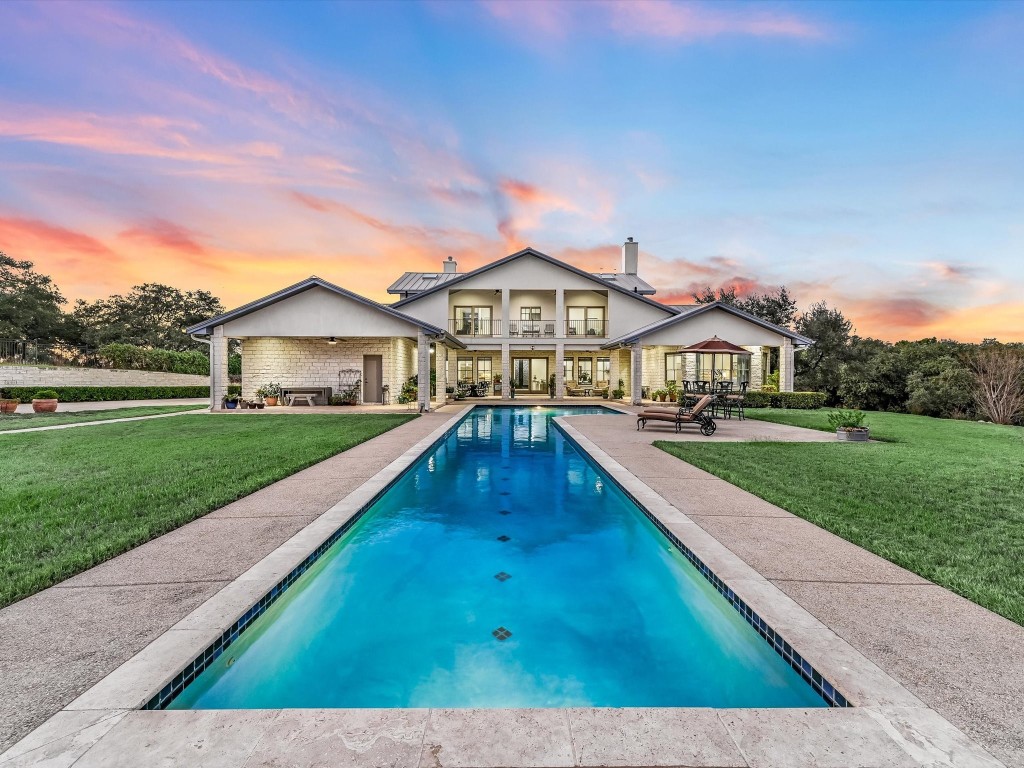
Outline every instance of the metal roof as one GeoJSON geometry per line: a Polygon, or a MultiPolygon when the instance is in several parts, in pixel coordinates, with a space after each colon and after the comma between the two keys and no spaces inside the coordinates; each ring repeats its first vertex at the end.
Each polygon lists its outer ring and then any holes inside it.
{"type": "Polygon", "coordinates": [[[293,285],[186,329],[187,334],[211,334],[214,327],[244,316],[315,287],[320,287],[392,316],[410,323],[431,335],[443,337],[449,342],[460,348],[465,348],[465,344],[445,330],[383,304],[374,301],[315,276],[312,276],[293,285]]]}
{"type": "Polygon", "coordinates": [[[656,293],[656,289],[637,275],[625,273],[592,273],[597,277],[608,282],[614,283],[628,291],[638,293],[644,295],[652,295],[656,293]]]}
{"type": "Polygon", "coordinates": [[[392,306],[401,307],[437,290],[445,285],[453,285],[501,266],[524,256],[530,255],[597,283],[606,285],[611,289],[658,308],[674,316],[678,310],[654,300],[641,293],[626,289],[615,282],[604,280],[594,273],[587,272],[567,263],[536,250],[530,246],[515,253],[466,273],[455,273],[452,279],[446,280],[431,288],[398,301],[392,306]]]}
{"type": "Polygon", "coordinates": [[[698,305],[687,305],[672,307],[677,314],[642,327],[610,341],[602,346],[603,350],[634,343],[644,336],[715,308],[721,309],[736,316],[791,339],[798,345],[803,346],[813,345],[814,341],[787,328],[776,325],[728,304],[716,301],[711,303],[698,305]]]}
{"type": "Polygon", "coordinates": [[[406,272],[389,287],[386,291],[391,294],[412,294],[422,292],[462,275],[452,272],[406,272]]]}

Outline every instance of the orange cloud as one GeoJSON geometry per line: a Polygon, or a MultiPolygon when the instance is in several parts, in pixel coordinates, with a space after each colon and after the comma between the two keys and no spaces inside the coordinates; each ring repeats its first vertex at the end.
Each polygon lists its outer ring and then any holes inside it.
{"type": "Polygon", "coordinates": [[[203,255],[207,254],[207,249],[198,242],[196,234],[184,227],[166,220],[155,218],[126,230],[120,233],[120,237],[127,239],[193,255],[203,255]]]}
{"type": "Polygon", "coordinates": [[[44,250],[62,252],[71,251],[77,253],[98,256],[109,256],[113,253],[108,246],[91,236],[35,219],[12,217],[0,217],[0,243],[15,256],[19,249],[44,250]]]}

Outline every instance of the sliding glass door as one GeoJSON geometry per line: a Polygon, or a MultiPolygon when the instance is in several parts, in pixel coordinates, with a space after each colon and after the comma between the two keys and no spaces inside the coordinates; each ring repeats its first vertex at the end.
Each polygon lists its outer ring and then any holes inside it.
{"type": "Polygon", "coordinates": [[[544,358],[513,358],[513,386],[517,392],[542,393],[547,393],[548,379],[548,360],[544,358]]]}

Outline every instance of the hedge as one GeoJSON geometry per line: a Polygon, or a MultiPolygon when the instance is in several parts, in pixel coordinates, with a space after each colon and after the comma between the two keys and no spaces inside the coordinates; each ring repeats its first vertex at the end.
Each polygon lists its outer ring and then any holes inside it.
{"type": "Polygon", "coordinates": [[[767,407],[787,409],[818,409],[824,406],[826,399],[826,394],[821,392],[781,392],[749,391],[745,394],[744,406],[751,408],[762,408],[767,407]]]}
{"type": "MultiPolygon", "coordinates": [[[[47,387],[57,392],[59,401],[70,402],[110,401],[179,398],[208,398],[210,394],[209,386],[162,386],[140,387],[105,387],[73,386],[71,387],[47,387]]],[[[41,388],[37,387],[0,387],[0,397],[17,399],[22,403],[30,403],[34,394],[41,388]]]]}

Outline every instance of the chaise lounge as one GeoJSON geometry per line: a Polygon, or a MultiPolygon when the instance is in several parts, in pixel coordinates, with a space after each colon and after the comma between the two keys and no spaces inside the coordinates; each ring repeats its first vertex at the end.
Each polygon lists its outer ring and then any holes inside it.
{"type": "Polygon", "coordinates": [[[683,426],[690,425],[697,425],[704,436],[712,436],[717,428],[716,424],[710,414],[705,412],[714,400],[714,395],[705,395],[691,408],[684,405],[677,409],[673,409],[650,407],[639,413],[637,417],[637,430],[645,429],[649,421],[663,422],[673,424],[677,433],[681,432],[683,426]]]}

